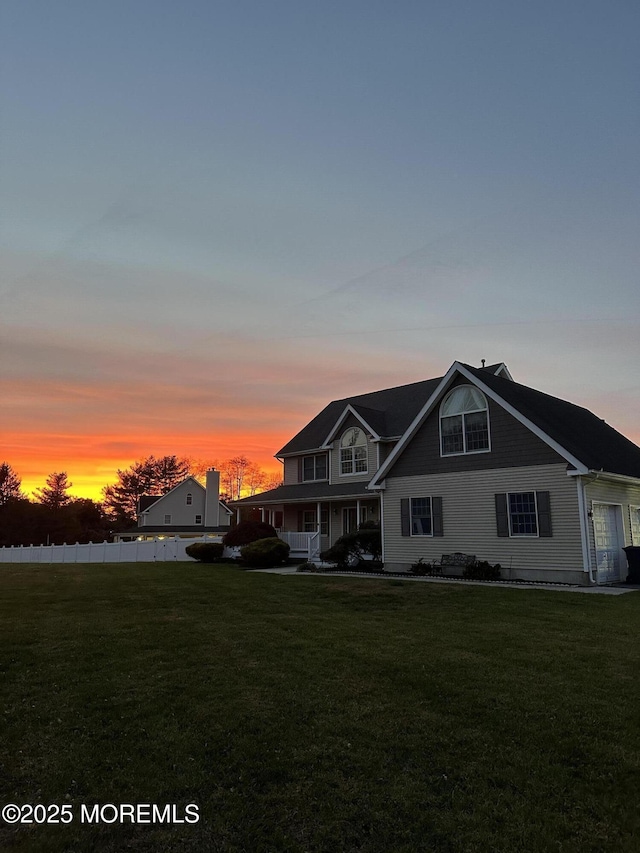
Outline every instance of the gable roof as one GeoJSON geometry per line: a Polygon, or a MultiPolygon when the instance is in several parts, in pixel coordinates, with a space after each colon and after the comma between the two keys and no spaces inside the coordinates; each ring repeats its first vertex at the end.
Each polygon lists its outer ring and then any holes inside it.
{"type": "Polygon", "coordinates": [[[484,373],[468,365],[464,365],[468,372],[479,380],[585,465],[589,470],[602,471],[640,478],[640,448],[588,409],[492,374],[484,373]]]}
{"type": "Polygon", "coordinates": [[[370,427],[382,438],[399,438],[404,432],[438,383],[438,378],[333,401],[327,406],[275,455],[278,457],[313,450],[320,449],[342,419],[346,408],[351,406],[370,427]]]}
{"type": "Polygon", "coordinates": [[[424,421],[439,403],[456,375],[461,375],[477,386],[564,457],[578,472],[602,471],[640,479],[640,448],[587,409],[536,390],[494,373],[493,367],[480,369],[461,363],[454,363],[371,482],[370,486],[377,486],[391,470],[393,465],[424,421]]]}
{"type": "MultiPolygon", "coordinates": [[[[376,439],[399,439],[406,431],[424,404],[439,385],[443,377],[436,378],[341,399],[332,402],[327,406],[279,451],[275,455],[279,457],[305,452],[323,449],[334,436],[348,409],[353,410],[370,428],[376,439]]],[[[509,378],[512,377],[503,362],[480,368],[483,373],[496,372],[509,378]]]]}
{"type": "Polygon", "coordinates": [[[154,505],[167,497],[190,480],[198,487],[205,492],[205,487],[192,475],[189,476],[173,487],[165,494],[156,496],[146,495],[141,496],[138,501],[138,512],[142,513],[147,511],[154,505]]]}

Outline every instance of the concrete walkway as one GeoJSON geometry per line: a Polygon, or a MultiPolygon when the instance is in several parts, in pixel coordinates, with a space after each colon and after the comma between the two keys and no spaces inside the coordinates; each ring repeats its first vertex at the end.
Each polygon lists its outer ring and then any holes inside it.
{"type": "Polygon", "coordinates": [[[357,572],[297,572],[296,567],[285,567],[281,568],[257,569],[252,571],[284,575],[296,575],[300,577],[347,577],[398,580],[412,582],[469,585],[491,587],[503,587],[522,590],[539,590],[608,595],[621,595],[627,593],[640,591],[640,585],[586,586],[526,582],[492,581],[483,581],[407,575],[390,574],[386,576],[381,574],[357,572]]]}

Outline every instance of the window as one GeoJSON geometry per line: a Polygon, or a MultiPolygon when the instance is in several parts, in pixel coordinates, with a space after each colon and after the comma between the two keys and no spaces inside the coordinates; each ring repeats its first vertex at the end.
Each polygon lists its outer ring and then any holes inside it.
{"type": "Polygon", "coordinates": [[[632,545],[636,546],[640,546],[640,507],[636,506],[630,506],[631,527],[632,545]]]}
{"type": "Polygon", "coordinates": [[[535,492],[525,492],[521,493],[508,493],[509,527],[511,536],[538,536],[538,529],[536,499],[535,492]]]}
{"type": "Polygon", "coordinates": [[[201,525],[202,523],[202,515],[196,515],[195,518],[195,524],[197,525],[201,525]]]}
{"type": "Polygon", "coordinates": [[[188,493],[186,496],[186,505],[188,505],[188,506],[192,505],[193,497],[191,493],[188,493]]]}
{"type": "Polygon", "coordinates": [[[340,444],[340,471],[341,475],[346,475],[362,473],[367,473],[368,469],[367,450],[367,441],[364,432],[358,428],[350,428],[343,435],[340,444]]]}
{"type": "MultiPolygon", "coordinates": [[[[302,532],[317,532],[317,517],[316,510],[305,510],[302,514],[302,532]]],[[[322,536],[328,536],[328,510],[321,510],[321,519],[320,532],[322,536]]]]}
{"type": "Polygon", "coordinates": [[[432,536],[432,522],[431,497],[423,497],[421,498],[410,498],[411,520],[411,536],[432,536]]]}
{"type": "Polygon", "coordinates": [[[302,464],[302,478],[303,482],[327,479],[327,457],[325,453],[320,455],[310,456],[303,457],[302,464]]]}
{"type": "Polygon", "coordinates": [[[401,533],[402,537],[421,536],[444,537],[443,514],[443,498],[439,496],[430,496],[428,497],[402,498],[400,502],[400,521],[401,533]]]}
{"type": "Polygon", "coordinates": [[[171,524],[171,514],[165,514],[164,517],[164,525],[171,524]]]}
{"type": "Polygon", "coordinates": [[[495,500],[497,533],[498,537],[552,537],[551,502],[550,493],[546,491],[533,491],[495,494],[495,500]]]}
{"type": "Polygon", "coordinates": [[[440,408],[441,456],[489,451],[488,408],[486,398],[478,389],[472,386],[464,385],[453,389],[445,398],[440,408]]]}

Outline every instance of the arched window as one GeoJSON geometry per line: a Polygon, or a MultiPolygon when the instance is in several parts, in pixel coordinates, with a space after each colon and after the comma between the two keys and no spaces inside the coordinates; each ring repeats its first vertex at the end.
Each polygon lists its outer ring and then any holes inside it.
{"type": "Polygon", "coordinates": [[[463,385],[455,388],[446,396],[441,405],[440,414],[441,456],[481,452],[489,450],[488,404],[483,393],[473,386],[463,385]]]}
{"type": "Polygon", "coordinates": [[[192,505],[192,493],[187,493],[186,498],[186,505],[192,505]]]}
{"type": "Polygon", "coordinates": [[[340,473],[344,475],[360,473],[367,473],[368,469],[367,448],[367,442],[365,433],[359,428],[356,427],[348,429],[343,435],[340,443],[340,473]]]}

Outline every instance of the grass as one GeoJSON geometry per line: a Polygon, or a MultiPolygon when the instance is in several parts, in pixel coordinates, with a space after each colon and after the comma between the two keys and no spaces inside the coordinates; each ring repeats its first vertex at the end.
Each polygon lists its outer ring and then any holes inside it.
{"type": "Polygon", "coordinates": [[[195,825],[82,825],[77,817],[69,826],[17,828],[0,823],[0,849],[11,851],[352,851],[379,853],[519,851],[637,851],[640,828],[640,595],[604,596],[369,579],[265,575],[190,562],[185,564],[62,566],[3,566],[0,573],[1,802],[71,804],[76,817],[82,803],[196,803],[202,819],[195,825]]]}

